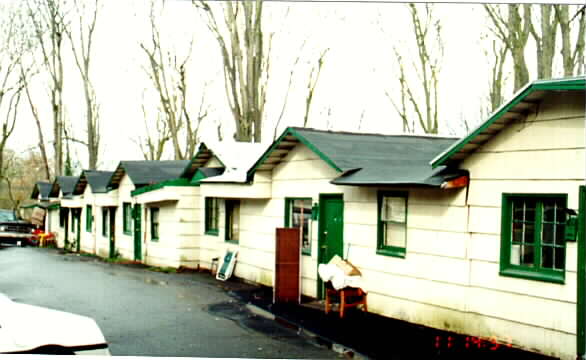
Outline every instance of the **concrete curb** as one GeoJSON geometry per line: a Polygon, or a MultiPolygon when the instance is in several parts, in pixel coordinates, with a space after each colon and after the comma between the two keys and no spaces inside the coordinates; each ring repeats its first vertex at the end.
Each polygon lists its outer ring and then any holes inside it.
{"type": "Polygon", "coordinates": [[[275,315],[269,311],[255,305],[249,303],[245,306],[254,314],[271,320],[285,323],[290,326],[296,328],[299,335],[314,339],[318,339],[315,343],[325,344],[335,352],[341,354],[350,359],[365,360],[371,360],[370,358],[342,344],[336,343],[318,334],[308,330],[281,317],[275,315]]]}

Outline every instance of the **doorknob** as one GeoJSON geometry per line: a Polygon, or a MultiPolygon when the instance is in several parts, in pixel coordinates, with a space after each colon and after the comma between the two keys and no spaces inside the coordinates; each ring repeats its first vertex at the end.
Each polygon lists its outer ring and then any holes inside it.
{"type": "Polygon", "coordinates": [[[329,232],[325,231],[323,233],[324,235],[328,235],[326,234],[329,232]]]}

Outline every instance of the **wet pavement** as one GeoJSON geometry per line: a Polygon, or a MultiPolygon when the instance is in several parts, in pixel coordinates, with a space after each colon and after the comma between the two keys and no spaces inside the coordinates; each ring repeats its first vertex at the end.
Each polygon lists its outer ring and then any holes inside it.
{"type": "Polygon", "coordinates": [[[170,274],[150,271],[148,266],[140,264],[110,264],[94,257],[62,253],[58,250],[31,248],[26,249],[12,248],[0,250],[0,291],[18,301],[76,313],[93,317],[99,324],[110,343],[113,355],[267,358],[309,358],[314,359],[341,358],[458,360],[463,359],[493,359],[546,360],[551,358],[494,343],[489,339],[480,339],[437,330],[353,309],[348,310],[343,320],[336,311],[326,315],[323,310],[312,307],[288,304],[272,304],[272,288],[249,284],[233,278],[226,282],[218,281],[208,273],[191,271],[170,274]]]}
{"type": "Polygon", "coordinates": [[[152,271],[146,266],[138,264],[112,264],[91,256],[81,256],[77,254],[61,254],[59,250],[51,249],[8,247],[0,250],[0,291],[15,301],[88,316],[96,320],[110,345],[112,355],[119,356],[193,357],[210,358],[315,359],[340,359],[340,355],[289,328],[255,314],[241,301],[228,295],[226,284],[214,279],[209,273],[197,272],[168,273],[152,271]]]}
{"type": "Polygon", "coordinates": [[[269,312],[279,321],[286,324],[300,332],[308,332],[317,336],[317,342],[333,348],[342,353],[349,358],[354,357],[401,360],[406,359],[456,360],[473,359],[487,360],[500,359],[531,360],[553,360],[553,358],[513,348],[504,344],[499,344],[492,340],[460,335],[452,332],[442,331],[350,308],[342,320],[336,311],[326,315],[324,311],[313,307],[290,304],[272,304],[272,288],[253,286],[248,288],[238,285],[229,292],[232,296],[269,312]]]}

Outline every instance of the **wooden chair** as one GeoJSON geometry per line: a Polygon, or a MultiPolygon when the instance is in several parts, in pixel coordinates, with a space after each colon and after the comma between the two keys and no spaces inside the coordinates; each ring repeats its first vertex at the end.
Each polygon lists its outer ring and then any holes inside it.
{"type": "Polygon", "coordinates": [[[344,318],[344,313],[346,308],[350,308],[360,306],[358,305],[363,305],[363,310],[367,312],[367,293],[359,288],[348,287],[338,290],[334,289],[330,282],[327,282],[325,287],[326,289],[325,313],[328,315],[332,301],[335,298],[339,299],[339,310],[340,318],[344,318]]]}

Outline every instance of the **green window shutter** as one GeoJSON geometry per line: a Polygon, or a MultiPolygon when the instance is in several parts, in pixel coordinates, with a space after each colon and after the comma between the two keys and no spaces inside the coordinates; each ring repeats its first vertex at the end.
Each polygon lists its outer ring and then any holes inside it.
{"type": "Polygon", "coordinates": [[[151,215],[151,240],[155,242],[159,240],[159,208],[152,208],[150,209],[151,215]]]}
{"type": "Polygon", "coordinates": [[[86,230],[87,232],[91,232],[92,230],[93,214],[92,216],[92,206],[90,205],[86,205],[86,230]]]}
{"type": "Polygon", "coordinates": [[[218,198],[205,198],[205,210],[204,208],[205,214],[205,234],[212,235],[218,235],[219,231],[219,225],[218,227],[219,219],[219,213],[218,198]]]}

